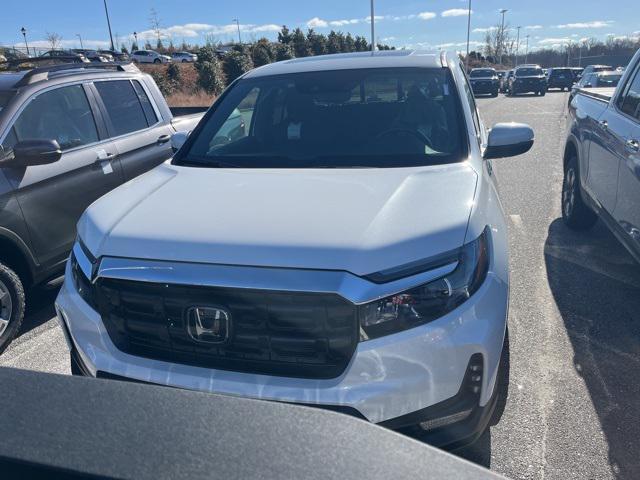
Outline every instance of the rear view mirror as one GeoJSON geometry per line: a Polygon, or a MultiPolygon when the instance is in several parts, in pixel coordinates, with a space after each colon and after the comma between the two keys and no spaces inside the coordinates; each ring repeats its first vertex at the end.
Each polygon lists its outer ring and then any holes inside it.
{"type": "Polygon", "coordinates": [[[484,154],[484,159],[501,158],[515,156],[525,153],[532,147],[534,140],[534,133],[529,125],[518,123],[497,123],[489,132],[487,147],[484,154]]]}
{"type": "Polygon", "coordinates": [[[61,158],[62,152],[59,144],[56,140],[42,139],[22,140],[13,146],[13,154],[10,158],[7,154],[2,162],[5,166],[15,167],[22,167],[51,164],[57,161],[61,158]]]}
{"type": "Polygon", "coordinates": [[[178,151],[184,144],[189,136],[190,132],[186,132],[182,131],[184,132],[177,132],[172,135],[171,140],[171,146],[174,153],[178,151]]]}

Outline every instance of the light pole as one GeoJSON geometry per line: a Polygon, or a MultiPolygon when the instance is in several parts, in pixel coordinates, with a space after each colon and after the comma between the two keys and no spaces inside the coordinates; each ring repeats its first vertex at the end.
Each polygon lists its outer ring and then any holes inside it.
{"type": "Polygon", "coordinates": [[[80,34],[76,34],[77,37],[79,38],[80,44],[81,49],[85,49],[83,47],[83,44],[82,39],[80,34]]]}
{"type": "Polygon", "coordinates": [[[525,64],[529,63],[528,62],[528,56],[529,40],[530,34],[526,35],[526,45],[525,60],[525,64]]]}
{"type": "Polygon", "coordinates": [[[239,20],[237,19],[232,20],[236,23],[237,27],[238,37],[238,41],[241,46],[242,43],[241,34],[239,20]]]}
{"type": "Polygon", "coordinates": [[[469,51],[470,36],[470,32],[471,10],[471,0],[468,0],[468,12],[467,33],[466,50],[465,65],[465,69],[468,73],[469,51]]]}
{"type": "Polygon", "coordinates": [[[104,0],[104,5],[105,11],[108,27],[110,39],[111,46],[111,50],[115,52],[115,48],[113,40],[112,32],[111,28],[109,15],[107,6],[107,2],[108,1],[104,0]]]}
{"type": "Polygon", "coordinates": [[[371,34],[371,50],[372,52],[376,50],[375,35],[375,25],[374,4],[374,0],[370,0],[370,12],[371,34]]]}
{"type": "Polygon", "coordinates": [[[26,35],[27,30],[23,27],[20,30],[24,38],[25,45],[27,53],[27,56],[31,56],[29,54],[29,48],[27,40],[26,35]]]}
{"type": "Polygon", "coordinates": [[[498,46],[499,55],[499,59],[498,63],[502,66],[502,53],[503,49],[504,31],[504,25],[505,13],[509,10],[507,9],[501,9],[499,12],[502,16],[501,28],[499,33],[498,46]]]}
{"type": "Polygon", "coordinates": [[[139,49],[137,33],[135,30],[133,33],[134,36],[136,49],[139,49]]]}
{"type": "Polygon", "coordinates": [[[519,42],[520,32],[521,26],[517,26],[517,35],[516,48],[515,61],[514,68],[517,67],[518,63],[519,46],[519,42]]]}

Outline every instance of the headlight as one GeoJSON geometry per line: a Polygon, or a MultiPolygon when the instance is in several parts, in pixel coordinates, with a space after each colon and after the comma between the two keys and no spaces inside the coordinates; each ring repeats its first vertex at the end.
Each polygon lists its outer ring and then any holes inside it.
{"type": "Polygon", "coordinates": [[[427,323],[443,316],[463,303],[475,293],[485,280],[489,266],[489,227],[477,239],[465,245],[460,249],[457,268],[446,276],[428,283],[380,300],[359,306],[360,336],[362,341],[395,333],[427,323]]]}
{"type": "Polygon", "coordinates": [[[84,271],[88,269],[90,273],[96,263],[93,257],[86,253],[86,248],[82,246],[80,242],[76,241],[70,257],[71,280],[76,291],[84,301],[95,309],[95,302],[93,292],[94,285],[92,284],[91,280],[84,271]],[[80,262],[84,263],[84,268],[80,266],[80,262]]]}

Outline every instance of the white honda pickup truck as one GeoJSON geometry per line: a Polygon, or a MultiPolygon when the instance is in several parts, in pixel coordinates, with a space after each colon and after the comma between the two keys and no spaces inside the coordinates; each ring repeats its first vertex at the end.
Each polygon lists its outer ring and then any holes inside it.
{"type": "Polygon", "coordinates": [[[499,124],[489,131],[483,127],[467,77],[456,54],[392,51],[303,58],[272,64],[247,73],[224,92],[190,136],[176,136],[174,143],[184,142],[171,161],[105,195],[85,212],[78,225],[78,236],[55,307],[69,343],[73,374],[120,379],[329,408],[416,435],[434,444],[453,449],[476,439],[493,420],[507,383],[509,281],[506,226],[492,167],[492,159],[526,153],[533,144],[533,130],[522,124],[499,124]],[[243,116],[243,135],[230,135],[227,123],[236,122],[243,116]]]}

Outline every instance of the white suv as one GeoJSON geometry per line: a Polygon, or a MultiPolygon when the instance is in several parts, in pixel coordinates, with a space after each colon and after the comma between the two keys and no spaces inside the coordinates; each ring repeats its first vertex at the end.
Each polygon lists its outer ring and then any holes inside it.
{"type": "Polygon", "coordinates": [[[418,432],[426,441],[453,448],[476,438],[488,425],[499,396],[499,366],[504,358],[509,286],[506,226],[491,166],[491,159],[525,153],[533,144],[533,133],[527,125],[499,124],[489,133],[482,127],[467,78],[456,55],[399,51],[326,56],[275,63],[249,72],[221,96],[171,161],[107,194],[88,209],[78,224],[78,238],[57,303],[58,315],[70,342],[73,373],[131,380],[336,409],[402,431],[418,432]],[[230,135],[229,121],[236,125],[239,111],[245,127],[230,135]]]}
{"type": "Polygon", "coordinates": [[[171,57],[159,53],[154,51],[148,50],[139,50],[133,52],[131,56],[131,61],[139,63],[157,63],[155,64],[171,62],[171,57]]]}

